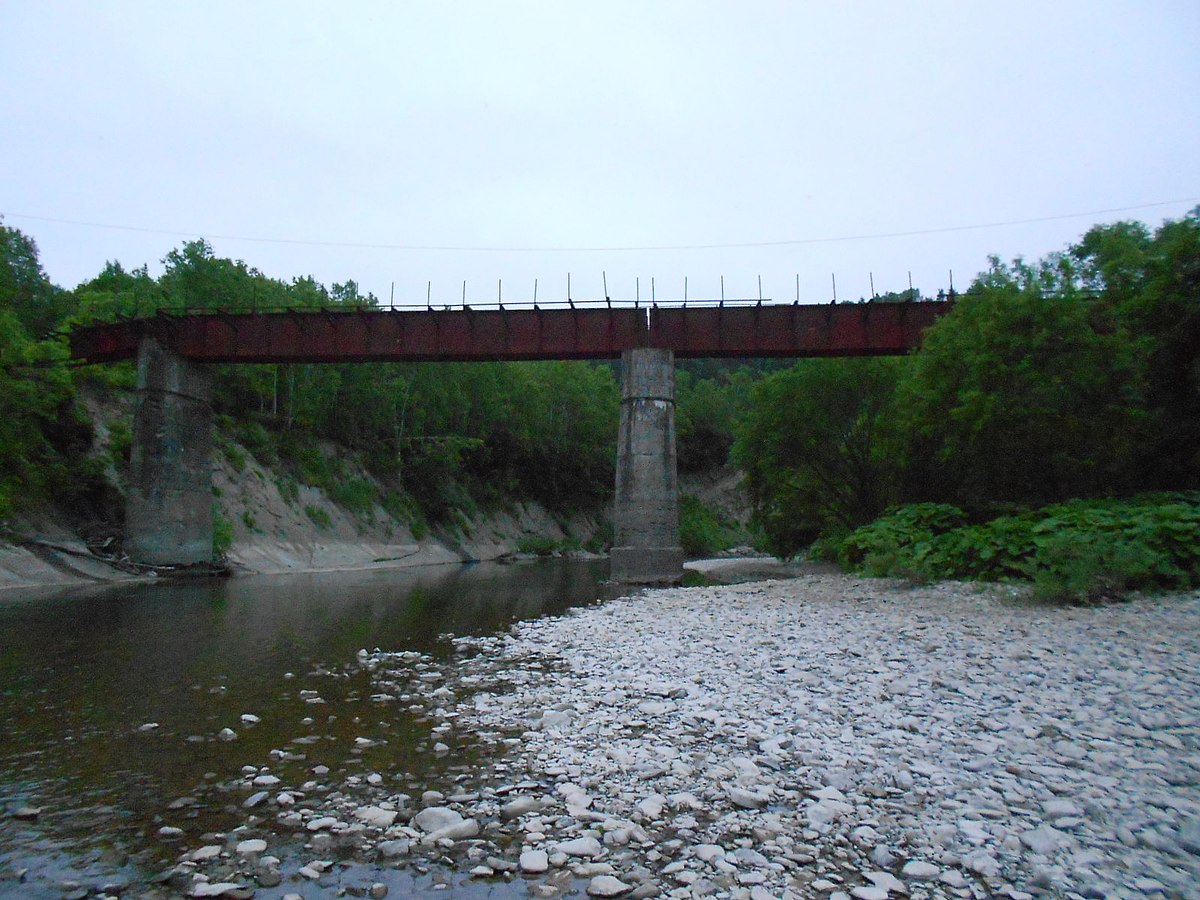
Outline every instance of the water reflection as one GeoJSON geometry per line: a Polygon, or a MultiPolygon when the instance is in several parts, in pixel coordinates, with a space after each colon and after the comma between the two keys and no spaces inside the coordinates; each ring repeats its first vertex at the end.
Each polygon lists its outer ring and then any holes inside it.
{"type": "Polygon", "coordinates": [[[32,870],[18,893],[32,895],[28,886],[120,874],[132,881],[172,859],[179,848],[163,847],[155,835],[162,823],[185,824],[189,834],[232,827],[238,807],[212,801],[214,779],[268,762],[270,751],[303,741],[309,767],[315,754],[335,772],[370,765],[407,774],[415,783],[435,775],[440,764],[421,743],[429,736],[419,712],[379,711],[369,703],[369,687],[360,673],[331,678],[360,648],[411,649],[437,654],[446,648],[437,637],[494,631],[517,619],[558,612],[597,599],[604,564],[555,561],[517,566],[434,567],[400,572],[373,570],[0,596],[0,791],[0,810],[43,807],[36,821],[0,820],[0,894],[17,891],[16,871],[32,870]],[[387,741],[366,755],[353,749],[355,737],[387,741]],[[313,705],[301,690],[318,690],[326,703],[313,705]],[[235,742],[215,739],[222,727],[238,732],[235,742]],[[244,712],[260,718],[254,725],[242,724],[244,712]]]}

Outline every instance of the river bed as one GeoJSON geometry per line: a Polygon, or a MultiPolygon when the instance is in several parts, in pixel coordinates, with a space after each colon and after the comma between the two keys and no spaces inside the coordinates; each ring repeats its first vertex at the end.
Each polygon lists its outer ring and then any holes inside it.
{"type": "MultiPolygon", "coordinates": [[[[147,883],[198,840],[245,825],[244,795],[233,790],[245,767],[271,764],[276,775],[301,780],[319,766],[329,770],[331,779],[384,772],[392,785],[417,790],[453,777],[451,770],[480,762],[467,735],[452,754],[432,750],[425,698],[383,711],[370,701],[370,675],[354,664],[360,650],[407,651],[435,661],[451,652],[450,637],[493,633],[518,620],[559,612],[597,600],[605,563],[560,560],[511,566],[491,564],[262,577],[90,589],[9,591],[0,608],[0,812],[0,896],[63,897],[110,889],[123,895],[174,895],[179,885],[147,883]]],[[[374,874],[346,866],[314,886],[290,884],[285,891],[317,896],[338,887],[382,882],[400,896],[434,890],[445,873],[391,868],[374,874]]],[[[503,896],[503,884],[458,890],[485,896],[503,896]]],[[[301,852],[303,839],[271,847],[277,853],[301,852]]],[[[259,898],[285,893],[259,887],[259,898]]]]}

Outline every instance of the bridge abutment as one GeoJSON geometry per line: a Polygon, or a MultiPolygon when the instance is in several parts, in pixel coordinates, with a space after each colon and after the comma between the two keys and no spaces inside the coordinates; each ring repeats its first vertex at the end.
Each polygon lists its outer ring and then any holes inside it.
{"type": "Polygon", "coordinates": [[[192,363],[148,336],[139,343],[137,391],[127,497],[124,550],[136,562],[158,565],[187,565],[212,561],[212,496],[211,477],[212,419],[209,375],[202,366],[192,363]]]}
{"type": "Polygon", "coordinates": [[[683,551],[680,545],[675,423],[674,354],[670,349],[636,348],[622,352],[622,394],[617,458],[614,515],[615,538],[611,556],[611,578],[628,583],[673,583],[682,580],[683,551]]]}

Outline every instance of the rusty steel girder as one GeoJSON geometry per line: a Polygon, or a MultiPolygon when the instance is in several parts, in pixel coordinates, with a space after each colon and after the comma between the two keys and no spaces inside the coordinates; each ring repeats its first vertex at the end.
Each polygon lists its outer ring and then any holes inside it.
{"type": "Polygon", "coordinates": [[[790,305],[520,309],[381,310],[371,309],[228,313],[223,312],[171,313],[73,329],[68,336],[73,358],[92,363],[134,358],[143,337],[153,337],[186,358],[199,362],[277,363],[399,361],[474,361],[617,358],[626,349],[649,346],[673,350],[678,357],[848,356],[902,354],[918,345],[923,330],[953,305],[946,302],[922,301],[907,303],[874,303],[820,306],[790,305]]]}
{"type": "Polygon", "coordinates": [[[918,346],[924,329],[950,309],[951,304],[935,300],[904,303],[872,303],[831,305],[764,305],[700,308],[660,308],[652,311],[650,345],[672,349],[679,358],[745,357],[791,357],[901,355],[918,346]]]}

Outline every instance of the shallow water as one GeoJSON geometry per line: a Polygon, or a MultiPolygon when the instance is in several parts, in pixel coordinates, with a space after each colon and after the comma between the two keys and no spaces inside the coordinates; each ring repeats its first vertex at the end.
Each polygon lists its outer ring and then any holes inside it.
{"type": "MultiPolygon", "coordinates": [[[[451,780],[457,770],[483,762],[469,745],[440,756],[430,752],[430,729],[419,702],[403,709],[372,704],[367,674],[353,664],[358,649],[416,650],[441,656],[449,649],[445,637],[502,630],[512,620],[556,613],[598,599],[605,563],[550,561],[516,566],[489,565],[263,577],[52,592],[8,592],[0,598],[0,855],[0,895],[61,897],[73,881],[95,890],[107,883],[126,884],[131,895],[144,889],[147,876],[170,866],[183,847],[195,847],[201,835],[235,828],[247,815],[227,786],[246,764],[296,776],[320,763],[337,775],[386,771],[398,786],[416,791],[451,780]],[[164,824],[184,829],[184,843],[164,843],[157,834],[164,824]],[[11,814],[22,807],[41,807],[36,820],[18,820],[11,814]],[[303,760],[271,759],[280,747],[303,760]],[[237,733],[235,741],[216,738],[224,727],[237,733]],[[377,743],[365,749],[355,744],[359,737],[377,743]],[[258,723],[243,723],[243,713],[258,717],[258,723]]],[[[344,887],[383,880],[400,896],[430,891],[449,874],[346,869],[340,875],[344,887]]],[[[513,896],[513,888],[501,884],[466,886],[457,881],[455,896],[513,896]]],[[[292,883],[255,894],[263,898],[287,891],[320,894],[292,883]]]]}

